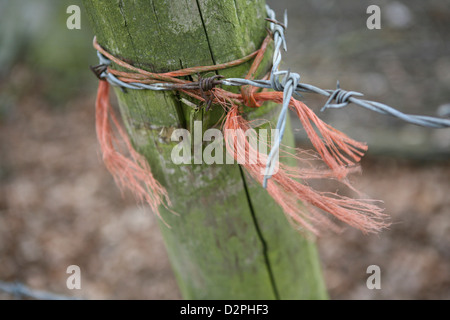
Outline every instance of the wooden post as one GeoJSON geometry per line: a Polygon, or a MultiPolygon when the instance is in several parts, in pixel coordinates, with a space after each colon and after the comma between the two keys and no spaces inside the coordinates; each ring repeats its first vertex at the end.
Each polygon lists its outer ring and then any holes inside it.
{"type": "MultiPolygon", "coordinates": [[[[177,216],[162,209],[163,218],[171,227],[161,226],[167,250],[183,297],[187,299],[321,299],[327,297],[315,246],[297,233],[289,224],[282,211],[262,187],[247,177],[239,165],[174,165],[171,160],[171,152],[176,143],[169,140],[175,128],[186,128],[192,131],[194,120],[202,121],[204,130],[217,124],[224,110],[218,106],[207,112],[202,108],[196,111],[176,92],[129,91],[125,93],[115,89],[123,119],[137,150],[146,156],[155,176],[167,189],[173,204],[173,210],[181,215],[177,216]]],[[[99,43],[113,54],[133,62],[136,66],[155,72],[160,72],[189,67],[228,62],[248,54],[259,48],[266,34],[265,9],[263,0],[248,1],[242,0],[139,0],[129,1],[85,0],[84,3],[99,43]]],[[[247,119],[263,118],[273,120],[278,110],[271,104],[255,110],[248,110],[247,119]]],[[[220,71],[225,77],[244,77],[249,67],[250,63],[220,71]]],[[[267,58],[263,61],[259,76],[267,72],[271,57],[267,53],[267,58]]],[[[293,146],[292,133],[286,133],[284,142],[293,146]]]]}

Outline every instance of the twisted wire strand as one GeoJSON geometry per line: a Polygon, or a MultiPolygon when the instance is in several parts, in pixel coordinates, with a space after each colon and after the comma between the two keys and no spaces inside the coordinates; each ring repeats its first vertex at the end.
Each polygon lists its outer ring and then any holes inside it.
{"type": "MultiPolygon", "coordinates": [[[[416,125],[433,128],[450,128],[450,119],[420,115],[407,114],[385,104],[378,102],[357,98],[354,96],[363,96],[363,94],[355,91],[346,91],[338,87],[336,90],[326,90],[310,84],[304,83],[298,83],[295,88],[295,93],[309,93],[318,94],[329,98],[326,104],[322,107],[321,111],[333,108],[342,108],[352,103],[356,105],[381,114],[388,115],[398,118],[403,121],[416,125]],[[330,100],[334,100],[338,103],[332,104],[330,100]]],[[[142,83],[129,83],[119,80],[116,76],[104,70],[100,75],[101,79],[105,79],[112,85],[132,89],[140,90],[145,89],[157,91],[165,91],[181,89],[196,89],[200,87],[195,82],[187,84],[161,83],[146,84],[142,83]]],[[[275,85],[269,80],[253,80],[238,78],[227,78],[222,80],[216,80],[214,83],[229,86],[240,86],[249,85],[261,88],[272,89],[283,92],[286,85],[278,81],[274,81],[275,85]]],[[[101,64],[109,65],[111,61],[99,53],[101,64]]]]}
{"type": "MultiPolygon", "coordinates": [[[[295,93],[309,93],[318,94],[327,97],[328,99],[327,103],[322,107],[321,111],[332,108],[336,109],[345,107],[352,103],[360,107],[385,115],[389,115],[397,118],[405,122],[425,127],[434,128],[450,128],[450,119],[429,116],[408,114],[402,112],[394,108],[382,103],[359,98],[356,96],[363,96],[363,94],[355,91],[346,91],[338,87],[334,90],[325,90],[310,84],[304,83],[299,83],[296,88],[295,93]],[[331,103],[332,99],[336,101],[336,103],[331,103]]],[[[223,85],[237,86],[246,85],[250,85],[262,88],[272,88],[270,82],[267,80],[251,80],[235,78],[230,78],[222,80],[223,85]]],[[[282,83],[280,92],[285,88],[282,83]]]]}
{"type": "Polygon", "coordinates": [[[284,51],[287,51],[286,41],[284,32],[288,25],[287,12],[286,10],[284,14],[284,24],[277,23],[275,12],[270,7],[266,5],[266,11],[269,18],[270,28],[274,36],[274,50],[272,68],[270,78],[271,87],[275,90],[279,91],[283,91],[283,102],[281,111],[277,123],[274,140],[274,143],[269,153],[264,174],[263,187],[267,189],[267,182],[273,174],[278,159],[280,145],[284,135],[289,104],[295,89],[300,81],[300,75],[297,73],[292,73],[289,71],[280,71],[279,68],[282,58],[281,51],[281,46],[283,46],[284,51]],[[282,81],[280,81],[280,76],[284,76],[282,81]]]}
{"type": "Polygon", "coordinates": [[[13,283],[9,283],[0,281],[0,291],[10,294],[17,298],[31,298],[39,300],[81,300],[81,298],[64,296],[44,291],[31,289],[23,284],[17,282],[13,283]]]}

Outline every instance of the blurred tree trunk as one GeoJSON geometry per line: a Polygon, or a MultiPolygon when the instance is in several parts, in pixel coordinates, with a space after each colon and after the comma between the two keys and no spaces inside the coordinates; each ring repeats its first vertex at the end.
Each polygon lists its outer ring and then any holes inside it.
{"type": "MultiPolygon", "coordinates": [[[[239,165],[174,165],[170,155],[175,144],[169,140],[175,128],[186,128],[192,132],[194,120],[202,121],[203,131],[216,125],[223,112],[222,107],[213,107],[208,113],[202,108],[196,111],[176,92],[126,91],[116,90],[123,118],[131,138],[139,152],[146,156],[156,178],[167,188],[175,211],[181,215],[176,216],[162,209],[162,215],[172,229],[160,224],[172,265],[183,297],[189,299],[319,299],[327,297],[321,273],[315,245],[305,240],[288,223],[282,211],[261,186],[248,179],[239,165]]],[[[85,0],[84,4],[100,44],[114,55],[131,60],[136,66],[156,72],[160,72],[189,67],[222,63],[237,59],[258,49],[266,34],[264,1],[226,0],[143,0],[127,1],[85,0]]],[[[248,119],[263,118],[273,120],[277,110],[269,104],[256,110],[247,110],[248,119]]],[[[219,72],[226,77],[244,77],[250,65],[249,63],[219,72]]],[[[260,69],[258,77],[267,72],[271,59],[268,54],[260,69]]],[[[293,145],[293,138],[288,128],[285,138],[286,144],[293,145]]]]}

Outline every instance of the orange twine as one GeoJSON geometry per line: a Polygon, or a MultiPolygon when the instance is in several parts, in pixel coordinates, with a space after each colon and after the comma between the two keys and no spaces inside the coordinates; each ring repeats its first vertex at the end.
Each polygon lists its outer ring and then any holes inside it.
{"type": "MultiPolygon", "coordinates": [[[[342,221],[367,233],[375,233],[388,226],[385,220],[386,216],[373,200],[353,199],[333,193],[320,192],[307,185],[307,180],[314,179],[336,178],[355,191],[346,177],[350,173],[359,170],[357,165],[367,148],[365,144],[354,140],[322,121],[302,102],[291,98],[290,107],[297,115],[314,147],[323,161],[330,169],[310,169],[296,168],[281,164],[279,170],[268,183],[267,191],[283,210],[289,221],[295,226],[318,234],[320,229],[326,226],[336,230],[336,225],[319,210],[327,212],[342,221]]],[[[109,101],[109,82],[100,80],[96,105],[96,117],[97,135],[99,140],[104,162],[120,187],[130,189],[139,200],[146,201],[157,215],[161,217],[158,209],[159,205],[171,206],[167,191],[153,176],[146,160],[134,150],[129,139],[110,106],[109,101]],[[119,139],[123,141],[131,157],[126,158],[116,145],[119,139]],[[119,137],[115,136],[111,124],[116,127],[119,137]]],[[[212,103],[221,105],[227,113],[222,125],[227,151],[236,159],[248,159],[250,152],[256,152],[260,161],[256,164],[250,164],[243,160],[243,167],[257,182],[262,183],[263,177],[261,173],[267,162],[267,156],[252,148],[243,132],[251,128],[249,122],[240,114],[238,105],[243,104],[250,107],[258,107],[267,101],[283,103],[283,92],[256,92],[257,88],[250,86],[242,86],[240,94],[230,92],[220,88],[211,89],[212,103]],[[226,133],[231,131],[235,132],[233,137],[226,133]]],[[[176,78],[202,72],[220,70],[241,64],[254,58],[252,65],[246,79],[253,79],[271,38],[267,36],[260,49],[241,59],[223,64],[189,68],[163,73],[154,73],[138,68],[115,57],[102,48],[94,37],[94,48],[113,62],[131,72],[118,71],[108,66],[107,72],[117,76],[120,81],[130,83],[135,82],[148,83],[164,82],[186,84],[192,82],[176,78]]],[[[200,90],[176,89],[201,101],[205,101],[200,90]]],[[[284,152],[289,156],[301,161],[302,150],[296,148],[296,154],[284,152]]]]}

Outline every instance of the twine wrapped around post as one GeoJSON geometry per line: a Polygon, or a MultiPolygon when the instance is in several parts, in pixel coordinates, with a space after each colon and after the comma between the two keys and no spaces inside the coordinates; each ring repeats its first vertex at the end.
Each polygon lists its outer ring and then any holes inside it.
{"type": "MultiPolygon", "coordinates": [[[[111,119],[130,154],[130,158],[126,158],[118,151],[114,149],[115,138],[108,122],[108,113],[111,109],[108,105],[108,80],[115,84],[124,84],[126,88],[146,90],[146,86],[133,88],[138,82],[156,90],[177,90],[200,101],[222,106],[226,112],[222,128],[224,132],[226,149],[234,159],[245,157],[251,148],[245,136],[237,134],[237,143],[230,141],[229,130],[236,132],[244,132],[251,127],[239,111],[239,104],[257,108],[267,101],[284,103],[285,95],[281,92],[257,92],[257,88],[249,86],[242,87],[240,94],[215,87],[224,83],[217,77],[200,79],[196,82],[176,78],[201,72],[222,69],[237,65],[254,58],[254,60],[246,79],[252,80],[271,38],[267,36],[259,50],[244,58],[220,65],[196,67],[165,73],[153,73],[133,66],[111,55],[94,40],[94,46],[100,54],[101,61],[108,63],[93,68],[100,79],[97,103],[97,132],[106,165],[118,184],[129,188],[140,200],[145,200],[160,217],[158,206],[170,202],[167,192],[153,177],[148,165],[133,148],[113,113],[111,119]],[[112,61],[130,72],[115,70],[108,65],[112,61]],[[207,97],[204,89],[208,89],[207,97]]],[[[333,178],[338,179],[354,190],[346,178],[348,174],[358,169],[357,164],[367,148],[365,144],[356,141],[322,121],[303,103],[290,97],[288,105],[298,116],[309,138],[322,160],[331,169],[301,169],[280,164],[280,169],[267,184],[267,191],[282,208],[289,220],[300,230],[307,230],[317,235],[322,227],[337,227],[331,220],[322,214],[320,210],[327,212],[342,221],[365,232],[375,233],[388,226],[386,216],[373,200],[353,199],[333,193],[326,193],[317,191],[305,184],[309,179],[320,179],[333,178]],[[306,209],[302,209],[300,204],[306,205],[306,209]]],[[[259,161],[256,165],[244,163],[243,166],[255,180],[262,184],[264,177],[261,173],[268,163],[268,156],[253,150],[256,154],[259,161]]],[[[300,149],[288,155],[299,160],[300,149]]]]}

